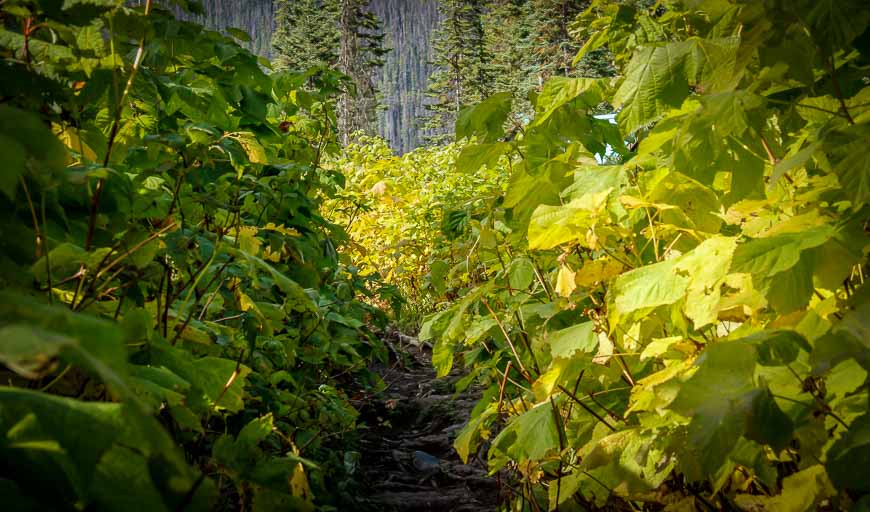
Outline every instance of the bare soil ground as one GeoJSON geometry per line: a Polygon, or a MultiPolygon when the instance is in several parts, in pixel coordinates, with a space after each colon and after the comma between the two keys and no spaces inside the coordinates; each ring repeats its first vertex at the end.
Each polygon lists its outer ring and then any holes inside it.
{"type": "Polygon", "coordinates": [[[438,380],[431,365],[431,351],[424,345],[411,345],[409,337],[394,335],[390,343],[393,350],[390,364],[374,367],[387,385],[387,389],[373,398],[361,412],[368,429],[362,436],[360,469],[364,491],[359,503],[360,509],[385,512],[416,511],[490,512],[496,510],[499,490],[496,481],[487,475],[485,461],[475,456],[464,465],[453,448],[453,440],[466,421],[479,396],[472,390],[453,397],[454,384],[462,375],[457,372],[438,380]]]}

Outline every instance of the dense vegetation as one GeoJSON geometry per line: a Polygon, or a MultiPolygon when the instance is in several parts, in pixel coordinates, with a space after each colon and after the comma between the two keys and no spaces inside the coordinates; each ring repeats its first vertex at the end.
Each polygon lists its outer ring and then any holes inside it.
{"type": "MultiPolygon", "coordinates": [[[[435,341],[433,361],[441,376],[460,363],[471,372],[458,386],[479,382],[487,391],[454,446],[464,458],[486,449],[491,470],[512,474],[511,499],[515,510],[659,509],[840,510],[867,507],[867,483],[856,469],[868,463],[867,302],[868,143],[867,26],[870,13],[858,3],[808,2],[797,4],[708,1],[655,5],[601,0],[571,23],[579,44],[575,64],[596,50],[609,52],[616,79],[555,77],[531,98],[535,116],[527,123],[524,105],[511,106],[514,93],[499,93],[457,115],[456,135],[467,142],[446,151],[465,185],[441,185],[443,178],[410,193],[429,216],[414,207],[388,212],[397,201],[407,201],[402,166],[429,152],[415,152],[400,160],[362,161],[364,190],[388,191],[367,220],[378,227],[357,236],[396,285],[406,290],[422,285],[441,310],[425,321],[420,338],[435,341]],[[463,198],[475,176],[486,180],[487,188],[463,198]],[[610,105],[619,110],[615,124],[599,114],[610,105]],[[504,195],[490,175],[494,171],[508,180],[504,195]]],[[[437,177],[445,155],[436,153],[431,172],[437,177]]]]}
{"type": "MultiPolygon", "coordinates": [[[[132,8],[122,0],[7,0],[0,5],[0,147],[7,169],[0,179],[0,286],[0,491],[12,509],[329,510],[353,508],[358,397],[385,386],[368,367],[388,354],[375,332],[389,319],[407,329],[418,324],[440,377],[459,365],[467,372],[456,388],[479,388],[483,396],[453,445],[463,459],[482,456],[502,478],[505,510],[862,510],[870,506],[870,489],[862,470],[870,461],[867,258],[870,187],[869,9],[860,1],[745,2],[737,0],[630,1],[444,0],[435,39],[434,112],[455,130],[456,141],[395,156],[385,141],[362,134],[342,147],[343,102],[360,79],[328,69],[341,64],[347,34],[329,32],[339,48],[307,71],[278,69],[238,45],[249,37],[241,31],[209,32],[148,1],[132,8]]],[[[348,16],[356,0],[320,14],[348,16]]],[[[285,30],[288,44],[306,34],[285,30]]]]}
{"type": "Polygon", "coordinates": [[[22,1],[2,4],[0,140],[5,163],[2,184],[1,360],[5,367],[0,397],[3,504],[19,509],[85,507],[110,510],[253,509],[306,509],[340,502],[344,468],[341,434],[353,430],[357,414],[343,389],[379,385],[366,371],[366,361],[383,350],[362,321],[377,322],[379,313],[356,299],[369,293],[368,284],[335,255],[344,231],[320,217],[318,205],[342,183],[342,176],[319,165],[323,158],[336,151],[334,97],[344,79],[337,74],[264,73],[261,61],[226,37],[177,20],[150,2],[135,10],[118,1],[84,2],[22,1]]]}

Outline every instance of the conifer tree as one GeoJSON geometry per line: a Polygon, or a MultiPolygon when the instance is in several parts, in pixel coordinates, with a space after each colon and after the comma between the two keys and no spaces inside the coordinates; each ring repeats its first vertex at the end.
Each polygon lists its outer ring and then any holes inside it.
{"type": "Polygon", "coordinates": [[[340,43],[340,33],[338,29],[338,22],[340,11],[339,0],[276,0],[275,17],[275,30],[272,41],[274,55],[273,64],[277,70],[293,70],[300,71],[319,66],[334,66],[337,62],[340,43]]]}
{"type": "Polygon", "coordinates": [[[383,46],[383,36],[378,18],[368,10],[369,0],[341,0],[341,9],[339,19],[340,45],[337,68],[351,78],[355,89],[340,96],[338,109],[339,131],[342,143],[349,144],[352,133],[359,131],[373,133],[375,129],[378,93],[374,85],[374,74],[384,63],[384,56],[387,51],[383,46]]]}
{"type": "Polygon", "coordinates": [[[590,2],[586,0],[529,0],[530,8],[530,18],[528,22],[531,30],[530,45],[534,56],[535,64],[529,71],[536,75],[536,79],[541,83],[553,76],[574,76],[576,71],[572,63],[574,57],[582,45],[571,36],[569,27],[578,15],[588,7],[590,2]]]}
{"type": "Polygon", "coordinates": [[[436,71],[432,74],[427,92],[431,103],[427,107],[429,113],[425,121],[426,127],[438,134],[432,137],[433,143],[445,140],[452,131],[458,112],[463,106],[477,102],[494,92],[492,58],[488,49],[484,28],[485,1],[481,0],[441,0],[440,7],[443,21],[434,38],[434,45],[436,71]]]}
{"type": "Polygon", "coordinates": [[[276,29],[273,39],[274,64],[277,70],[305,70],[315,67],[332,67],[344,73],[351,79],[352,87],[338,99],[338,110],[339,136],[343,143],[349,142],[351,134],[360,130],[369,133],[375,133],[375,114],[378,98],[373,79],[378,68],[383,65],[383,57],[386,51],[383,47],[383,37],[379,20],[368,8],[370,0],[278,0],[275,16],[276,29]]]}

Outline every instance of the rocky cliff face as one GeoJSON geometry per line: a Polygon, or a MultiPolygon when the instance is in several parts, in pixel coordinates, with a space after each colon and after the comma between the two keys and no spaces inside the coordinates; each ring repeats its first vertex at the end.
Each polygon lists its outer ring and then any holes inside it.
{"type": "MultiPolygon", "coordinates": [[[[385,65],[374,81],[382,95],[383,108],[378,115],[378,133],[390,142],[391,147],[400,154],[409,151],[424,143],[425,134],[420,125],[419,119],[425,112],[425,92],[432,67],[429,63],[432,59],[431,38],[439,20],[436,0],[372,0],[371,9],[382,21],[388,47],[393,49],[387,56],[385,65]]],[[[192,15],[172,7],[181,18],[198,22],[209,28],[220,30],[227,27],[239,28],[250,34],[252,41],[244,45],[256,53],[268,58],[271,52],[271,37],[274,29],[273,22],[274,5],[272,0],[200,0],[205,10],[203,15],[192,15]]]]}
{"type": "Polygon", "coordinates": [[[380,135],[389,141],[392,148],[401,154],[421,145],[426,134],[419,125],[421,115],[425,114],[425,93],[429,76],[433,70],[430,64],[432,58],[431,37],[439,22],[439,16],[436,0],[372,0],[371,7],[382,21],[387,38],[387,44],[392,50],[387,56],[385,65],[377,79],[376,84],[383,95],[382,102],[386,108],[379,114],[378,125],[380,135]]]}
{"type": "MultiPolygon", "coordinates": [[[[208,28],[219,30],[229,27],[241,29],[250,35],[251,39],[249,43],[239,42],[255,53],[268,58],[271,52],[271,39],[273,31],[273,0],[199,0],[204,8],[204,13],[200,15],[195,15],[185,12],[176,6],[169,6],[179,18],[199,23],[208,28]]],[[[158,0],[164,5],[170,5],[169,0],[158,0]]],[[[133,3],[142,3],[142,0],[137,0],[133,3]]]]}

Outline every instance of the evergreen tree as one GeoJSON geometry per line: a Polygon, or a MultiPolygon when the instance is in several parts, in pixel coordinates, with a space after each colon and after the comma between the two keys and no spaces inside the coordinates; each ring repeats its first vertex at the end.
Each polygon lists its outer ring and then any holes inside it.
{"type": "Polygon", "coordinates": [[[276,0],[275,17],[275,30],[272,41],[273,51],[273,66],[279,70],[306,70],[313,67],[324,66],[333,66],[337,63],[340,44],[340,34],[338,27],[340,8],[339,0],[276,0]]]}
{"type": "Polygon", "coordinates": [[[426,127],[438,134],[432,137],[433,142],[441,142],[450,136],[458,113],[462,106],[479,101],[494,92],[492,60],[487,44],[484,28],[485,2],[481,0],[441,0],[440,7],[443,21],[435,36],[433,44],[436,70],[431,76],[427,92],[430,102],[427,106],[429,114],[425,120],[426,127]]]}
{"type": "Polygon", "coordinates": [[[570,35],[569,27],[576,17],[588,7],[590,2],[586,0],[530,0],[530,16],[529,23],[531,31],[530,44],[535,62],[529,71],[536,76],[537,82],[542,83],[552,76],[572,76],[576,74],[576,70],[572,63],[574,58],[582,45],[570,35]]]}
{"type": "Polygon", "coordinates": [[[314,67],[333,67],[346,74],[351,79],[352,87],[338,99],[338,125],[340,140],[348,144],[352,133],[359,131],[374,133],[376,126],[375,112],[378,101],[378,95],[373,80],[377,71],[383,64],[383,57],[387,50],[383,49],[383,37],[379,20],[368,8],[370,0],[278,0],[275,16],[276,27],[273,39],[274,64],[276,69],[305,70],[314,67]]]}
{"type": "Polygon", "coordinates": [[[492,56],[493,92],[510,91],[515,97],[514,112],[525,113],[531,108],[527,99],[528,93],[537,86],[537,79],[528,71],[535,68],[535,59],[532,42],[533,27],[532,22],[532,6],[528,0],[492,0],[488,11],[484,18],[484,26],[488,50],[492,56]]]}
{"type": "Polygon", "coordinates": [[[355,89],[340,96],[338,113],[340,138],[344,144],[349,143],[352,133],[359,131],[374,133],[376,126],[376,109],[378,102],[378,92],[373,84],[376,71],[384,65],[384,56],[387,52],[383,46],[383,36],[378,18],[368,10],[369,0],[341,0],[341,10],[339,20],[340,44],[338,69],[351,78],[355,89]]]}

